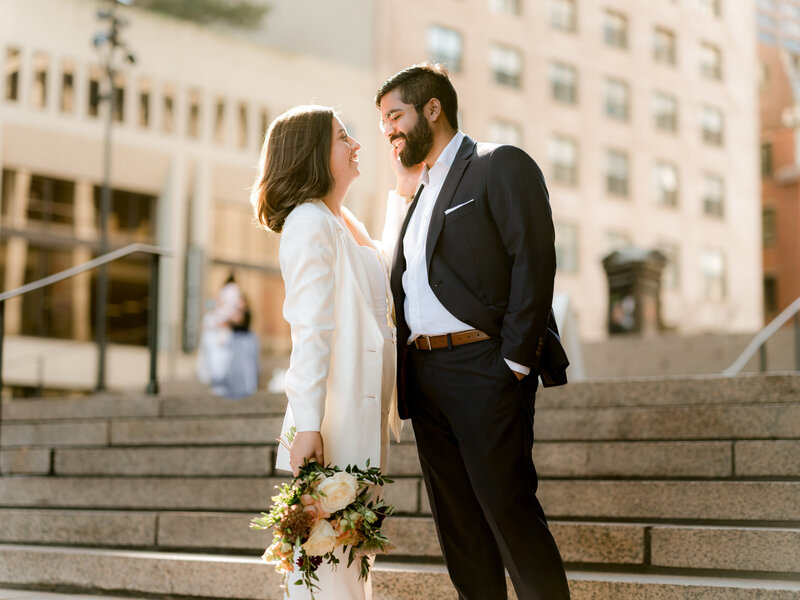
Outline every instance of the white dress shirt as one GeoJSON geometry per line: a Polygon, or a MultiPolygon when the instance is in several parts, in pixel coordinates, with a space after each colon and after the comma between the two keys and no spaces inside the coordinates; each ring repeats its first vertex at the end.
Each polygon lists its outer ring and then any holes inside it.
{"type": "MultiPolygon", "coordinates": [[[[452,139],[442,152],[432,168],[424,167],[419,181],[424,187],[417,201],[417,205],[408,224],[403,240],[403,250],[406,261],[406,269],[402,276],[402,283],[405,294],[404,307],[405,318],[411,332],[407,341],[410,342],[420,335],[439,335],[472,329],[471,326],[459,320],[444,307],[435,295],[429,283],[426,259],[426,245],[429,226],[436,201],[458,150],[464,138],[464,133],[458,130],[452,139]]],[[[527,375],[531,369],[508,360],[504,359],[511,369],[527,375]]]]}

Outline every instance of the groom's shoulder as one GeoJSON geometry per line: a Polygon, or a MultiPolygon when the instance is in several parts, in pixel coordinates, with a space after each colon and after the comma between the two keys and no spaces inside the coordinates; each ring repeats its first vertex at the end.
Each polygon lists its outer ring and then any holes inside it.
{"type": "Polygon", "coordinates": [[[496,167],[501,166],[506,163],[536,165],[535,161],[526,151],[516,145],[481,142],[476,142],[475,155],[475,160],[487,166],[491,164],[496,167]]]}

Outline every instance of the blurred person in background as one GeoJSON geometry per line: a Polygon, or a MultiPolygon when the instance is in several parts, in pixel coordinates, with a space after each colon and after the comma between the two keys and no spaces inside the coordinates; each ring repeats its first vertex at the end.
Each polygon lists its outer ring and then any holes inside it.
{"type": "Polygon", "coordinates": [[[250,396],[257,390],[259,373],[259,345],[256,336],[250,331],[251,313],[247,300],[235,280],[235,275],[231,273],[218,294],[209,311],[204,315],[198,355],[197,373],[199,381],[211,386],[212,391],[219,396],[232,399],[250,396]]]}

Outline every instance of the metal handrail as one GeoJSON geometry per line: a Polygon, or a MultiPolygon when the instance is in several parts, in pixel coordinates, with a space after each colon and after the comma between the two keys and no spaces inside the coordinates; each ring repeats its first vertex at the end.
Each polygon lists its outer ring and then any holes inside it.
{"type": "Polygon", "coordinates": [[[766,371],[765,342],[792,318],[794,318],[795,340],[795,368],[800,372],[800,297],[798,297],[755,336],[734,363],[721,373],[727,376],[735,376],[740,372],[757,351],[761,351],[761,370],[766,371]]]}
{"type": "Polygon", "coordinates": [[[5,311],[5,301],[45,287],[107,264],[132,254],[140,252],[151,255],[150,288],[150,306],[148,312],[148,344],[150,352],[150,373],[146,393],[151,394],[158,394],[157,369],[157,334],[160,257],[172,256],[173,252],[169,249],[146,244],[134,243],[118,249],[76,266],[4,293],[0,294],[0,391],[3,385],[2,369],[5,311]]]}

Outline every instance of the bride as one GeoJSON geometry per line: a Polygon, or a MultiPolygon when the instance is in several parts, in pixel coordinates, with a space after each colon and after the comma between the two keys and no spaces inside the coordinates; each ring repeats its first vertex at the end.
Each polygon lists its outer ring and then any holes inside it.
{"type": "MultiPolygon", "coordinates": [[[[388,244],[372,241],[365,228],[342,203],[350,186],[359,175],[358,152],[360,144],[349,135],[333,109],[319,106],[298,106],[279,116],[270,126],[261,153],[259,171],[251,198],[257,220],[262,226],[280,234],[279,261],[285,288],[284,316],[291,327],[292,353],[285,381],[288,405],[281,433],[297,428],[290,452],[280,445],[275,468],[297,472],[307,459],[344,468],[349,464],[364,467],[367,461],[386,470],[390,429],[399,437],[400,424],[395,403],[396,350],[392,300],[388,279],[390,260],[407,198],[391,192],[383,238],[388,244]]],[[[358,580],[358,562],[349,567],[340,547],[336,553],[341,562],[335,569],[325,563],[318,568],[320,591],[313,594],[317,600],[370,600],[372,583],[358,580]]],[[[292,600],[312,597],[290,574],[288,585],[292,600]]]]}

